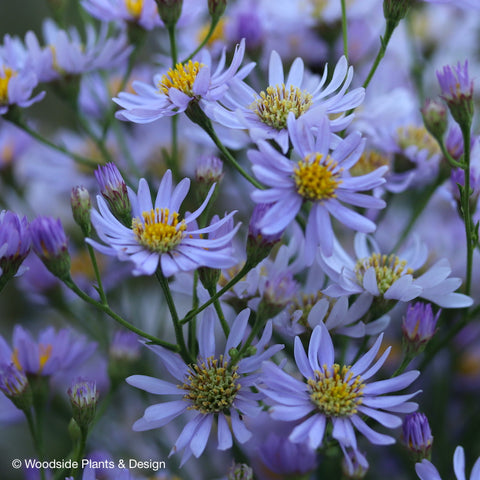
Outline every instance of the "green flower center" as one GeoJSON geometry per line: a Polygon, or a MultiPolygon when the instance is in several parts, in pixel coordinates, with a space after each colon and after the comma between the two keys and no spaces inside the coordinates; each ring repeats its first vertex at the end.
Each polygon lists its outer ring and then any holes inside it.
{"type": "Polygon", "coordinates": [[[142,219],[138,218],[134,218],[132,222],[132,229],[139,243],[152,251],[157,252],[164,253],[171,250],[180,243],[184,236],[184,232],[187,228],[184,219],[180,223],[178,219],[179,215],[176,211],[170,214],[169,209],[161,209],[157,207],[155,210],[145,211],[142,214],[142,219]]]}
{"type": "Polygon", "coordinates": [[[291,85],[288,89],[283,83],[282,85],[270,86],[265,91],[261,91],[258,98],[250,105],[250,109],[255,112],[262,122],[278,130],[286,129],[287,125],[287,118],[289,113],[293,112],[296,119],[308,110],[312,104],[312,95],[291,85]]]}
{"type": "Polygon", "coordinates": [[[192,402],[191,408],[199,411],[204,414],[211,413],[218,413],[227,410],[231,407],[236,396],[241,387],[237,382],[239,375],[236,371],[238,367],[229,367],[228,362],[223,360],[223,355],[220,355],[219,359],[212,357],[207,358],[206,361],[199,364],[190,365],[187,380],[181,387],[186,392],[183,398],[192,402]]]}
{"type": "Polygon", "coordinates": [[[307,155],[303,160],[299,161],[294,170],[293,178],[295,182],[298,194],[308,200],[317,201],[335,197],[337,188],[342,182],[339,176],[341,169],[337,169],[338,164],[328,155],[324,160],[324,155],[319,153],[307,155]]]}
{"type": "Polygon", "coordinates": [[[406,260],[401,260],[394,254],[388,255],[375,253],[367,258],[359,259],[356,264],[354,270],[359,284],[363,286],[363,278],[368,268],[372,267],[374,268],[377,284],[380,294],[384,294],[392,285],[392,284],[402,276],[406,274],[413,274],[413,269],[409,268],[406,268],[406,260]]]}
{"type": "Polygon", "coordinates": [[[310,399],[324,415],[331,417],[345,417],[354,415],[357,411],[357,407],[363,403],[363,390],[365,386],[360,376],[353,378],[353,374],[350,370],[350,366],[341,366],[335,363],[330,370],[324,364],[323,372],[315,371],[315,379],[308,379],[308,387],[310,391],[310,399]]]}

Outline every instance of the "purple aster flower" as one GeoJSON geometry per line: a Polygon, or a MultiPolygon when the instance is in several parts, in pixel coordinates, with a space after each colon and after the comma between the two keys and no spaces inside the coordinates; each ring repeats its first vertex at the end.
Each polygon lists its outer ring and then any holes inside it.
{"type": "Polygon", "coordinates": [[[25,46],[28,56],[27,63],[36,74],[40,82],[49,82],[60,78],[66,75],[78,75],[96,70],[109,69],[123,65],[133,48],[128,45],[126,34],[122,33],[116,37],[108,37],[108,24],[104,23],[98,35],[91,23],[86,25],[86,38],[85,42],[77,29],[71,28],[67,31],[60,29],[50,18],[43,23],[43,36],[46,44],[43,48],[34,33],[30,30],[25,37],[25,46]]]}
{"type": "Polygon", "coordinates": [[[264,397],[250,388],[256,386],[258,379],[258,373],[254,373],[260,366],[262,361],[269,358],[281,349],[281,345],[267,346],[272,334],[271,322],[267,323],[262,335],[255,345],[255,354],[233,363],[230,356],[232,351],[240,351],[247,332],[250,310],[245,309],[237,316],[232,325],[223,352],[219,354],[215,344],[214,324],[217,320],[212,309],[207,309],[199,323],[197,334],[199,353],[195,363],[187,365],[180,356],[159,346],[149,346],[159,357],[171,375],[176,379],[175,383],[141,375],[135,375],[126,379],[129,384],[151,393],[162,395],[177,395],[179,399],[150,406],[145,411],[144,416],[133,425],[134,430],[141,431],[162,427],[189,409],[193,414],[189,419],[172,449],[171,454],[184,450],[182,464],[192,455],[199,457],[206,447],[215,418],[217,425],[218,448],[223,451],[232,447],[232,433],[239,443],[245,443],[252,435],[244,423],[244,418],[259,415],[261,408],[256,401],[264,397]]]}
{"type": "Polygon", "coordinates": [[[446,102],[454,119],[458,122],[460,126],[470,126],[473,115],[474,106],[473,99],[473,80],[470,78],[468,70],[468,60],[462,66],[459,61],[456,67],[444,66],[442,71],[437,71],[437,77],[441,90],[441,96],[446,102]]]}
{"type": "Polygon", "coordinates": [[[199,57],[184,64],[179,63],[164,74],[159,74],[154,77],[154,86],[141,82],[133,82],[132,86],[136,94],[121,92],[113,100],[124,109],[116,113],[117,118],[137,123],[149,123],[165,116],[172,116],[185,111],[192,101],[198,102],[203,110],[209,102],[216,102],[224,96],[229,87],[229,83],[236,77],[244,78],[250,71],[255,64],[250,64],[239,70],[245,52],[245,43],[243,40],[235,50],[230,66],[225,71],[226,53],[224,49],[217,68],[213,70],[212,60],[208,51],[204,50],[200,52],[199,57]]]}
{"type": "Polygon", "coordinates": [[[356,259],[351,258],[343,249],[338,242],[335,242],[333,255],[327,257],[319,251],[317,258],[322,268],[333,282],[325,289],[324,293],[332,297],[336,297],[367,292],[372,300],[376,297],[386,300],[407,302],[417,298],[423,298],[445,308],[463,308],[472,305],[473,301],[469,296],[454,292],[462,283],[460,278],[449,277],[451,270],[448,260],[444,258],[439,260],[424,272],[424,267],[428,254],[427,247],[416,238],[413,243],[398,254],[383,254],[374,239],[362,233],[357,233],[355,238],[354,247],[356,259]],[[415,274],[421,267],[423,273],[415,274]]]}
{"type": "Polygon", "coordinates": [[[403,441],[414,457],[417,462],[425,458],[430,458],[430,454],[433,442],[433,438],[427,417],[423,414],[419,412],[414,412],[414,413],[407,415],[404,420],[402,429],[403,431],[403,441]]]}
{"type": "Polygon", "coordinates": [[[17,408],[25,411],[31,407],[32,403],[32,393],[26,376],[23,371],[18,369],[13,363],[8,364],[0,364],[0,391],[2,391],[6,397],[10,399],[17,408]]]}
{"type": "Polygon", "coordinates": [[[357,192],[369,190],[384,183],[383,175],[388,167],[382,167],[368,174],[354,177],[349,174],[349,170],[359,159],[364,147],[364,141],[358,133],[353,133],[338,142],[335,148],[331,149],[331,135],[329,123],[325,116],[318,126],[318,132],[316,137],[305,123],[295,121],[293,114],[289,114],[288,129],[294,150],[292,160],[284,156],[264,140],[258,143],[258,150],[249,150],[248,155],[253,165],[252,169],[258,179],[270,188],[265,190],[257,190],[252,193],[252,199],[257,203],[270,203],[274,204],[258,224],[263,234],[269,235],[281,232],[292,222],[305,202],[311,203],[305,234],[306,240],[305,250],[313,263],[313,253],[319,245],[326,255],[330,255],[333,250],[334,235],[330,215],[351,229],[364,232],[372,232],[377,227],[374,223],[353,210],[347,208],[344,203],[357,207],[382,208],[386,205],[383,200],[357,192]]]}
{"type": "Polygon", "coordinates": [[[102,21],[116,21],[121,20],[132,23],[136,23],[146,30],[150,30],[161,24],[156,5],[155,0],[82,0],[81,4],[90,15],[102,21]]]}
{"type": "Polygon", "coordinates": [[[6,114],[11,106],[16,105],[20,107],[25,108],[43,99],[45,92],[41,92],[32,98],[33,89],[38,85],[38,79],[33,71],[26,69],[16,69],[15,66],[6,64],[2,57],[2,53],[0,50],[0,115],[6,114]]]}
{"type": "Polygon", "coordinates": [[[20,218],[13,212],[3,210],[0,213],[0,290],[9,279],[16,275],[21,275],[24,270],[20,268],[22,263],[30,251],[30,235],[28,229],[28,223],[26,217],[20,218]]]}
{"type": "Polygon", "coordinates": [[[70,274],[70,256],[68,252],[68,241],[60,219],[55,220],[51,217],[37,217],[31,222],[29,230],[30,230],[33,250],[42,261],[51,273],[61,279],[69,278],[70,274]]]}
{"type": "Polygon", "coordinates": [[[38,336],[38,340],[34,340],[32,336],[20,325],[16,325],[13,332],[12,343],[13,349],[9,347],[4,338],[0,335],[0,364],[8,364],[13,362],[18,369],[28,374],[48,376],[57,375],[75,368],[88,359],[96,349],[96,343],[87,341],[85,337],[75,335],[67,329],[62,329],[57,332],[51,327],[41,331],[38,336]]]}
{"type": "Polygon", "coordinates": [[[169,169],[163,177],[154,204],[146,179],[140,179],[137,195],[130,188],[128,190],[132,211],[131,227],[125,226],[114,216],[101,196],[97,196],[98,211],[92,210],[91,219],[99,237],[107,246],[90,239],[86,241],[106,255],[116,256],[123,261],[131,261],[134,265],[133,275],[152,275],[159,266],[166,278],[180,271],[190,271],[202,266],[221,268],[232,266],[236,261],[232,256],[231,240],[238,229],[239,225],[219,238],[202,238],[202,235],[215,232],[231,219],[235,211],[204,228],[198,228],[195,221],[205,209],[213,192],[213,185],[203,203],[194,213],[187,213],[182,220],[178,211],[189,190],[190,180],[186,177],[173,189],[172,184],[172,174],[169,169]]]}
{"type": "MultiPolygon", "coordinates": [[[[431,462],[425,459],[422,462],[415,465],[415,469],[418,476],[421,480],[442,480],[437,470],[431,462]]],[[[465,455],[463,447],[458,446],[455,451],[453,459],[454,472],[457,480],[465,480],[465,455]]],[[[470,480],[480,480],[480,456],[476,461],[471,471],[470,480]]]]}
{"type": "Polygon", "coordinates": [[[369,426],[362,417],[368,416],[388,428],[397,428],[403,423],[396,413],[409,413],[417,409],[417,404],[407,401],[418,393],[398,395],[390,395],[409,386],[419,375],[419,371],[410,371],[390,379],[366,383],[383,365],[390,351],[390,347],[375,361],[382,342],[383,334],[378,337],[373,347],[351,366],[342,366],[334,361],[334,347],[327,328],[322,324],[314,328],[309,344],[307,355],[299,337],[295,337],[294,354],[297,367],[305,381],[289,375],[272,362],[265,362],[263,366],[263,386],[261,390],[272,402],[270,413],[273,419],[284,421],[298,421],[288,438],[294,443],[307,444],[312,450],[322,446],[328,422],[332,424],[331,435],[340,445],[345,454],[349,448],[359,460],[363,457],[357,449],[356,429],[372,443],[376,445],[387,445],[395,442],[394,438],[385,434],[378,433],[369,426]]]}
{"type": "Polygon", "coordinates": [[[258,93],[239,78],[232,80],[229,90],[222,101],[222,106],[210,104],[207,114],[217,122],[231,128],[248,129],[254,142],[264,139],[274,139],[284,153],[288,150],[289,141],[287,129],[287,118],[291,112],[295,118],[304,117],[311,126],[316,126],[326,113],[336,117],[329,122],[332,131],[340,131],[346,128],[352,119],[353,115],[344,115],[347,111],[360,105],[364,97],[364,88],[358,88],[346,93],[353,76],[353,69],[347,65],[347,61],[344,56],[338,61],[329,84],[327,84],[328,69],[326,67],[322,78],[305,72],[303,60],[297,57],[291,66],[288,76],[284,76],[282,61],[276,50],[270,54],[268,88],[258,93]]]}

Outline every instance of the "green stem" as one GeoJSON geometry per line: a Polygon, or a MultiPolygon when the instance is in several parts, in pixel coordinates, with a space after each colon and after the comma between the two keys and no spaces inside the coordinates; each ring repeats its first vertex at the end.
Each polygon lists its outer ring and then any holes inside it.
{"type": "MultiPolygon", "coordinates": [[[[43,455],[41,442],[38,437],[34,419],[32,413],[30,409],[24,411],[27,421],[30,433],[38,456],[40,461],[44,460],[43,459],[43,455]]],[[[43,466],[40,469],[41,480],[46,480],[45,473],[43,466]]]]}
{"type": "MultiPolygon", "coordinates": [[[[220,321],[221,326],[226,337],[228,338],[229,332],[230,334],[230,329],[226,320],[220,303],[218,299],[218,297],[214,302],[214,307],[220,321]]],[[[209,289],[209,294],[214,297],[215,293],[215,289],[209,289]]]]}
{"type": "Polygon", "coordinates": [[[175,333],[176,340],[179,347],[179,352],[183,359],[187,364],[193,363],[194,360],[189,352],[185,342],[182,326],[176,308],[167,279],[158,269],[156,275],[156,276],[162,288],[172,319],[175,333]]]}
{"type": "Polygon", "coordinates": [[[463,160],[464,166],[464,175],[465,179],[461,197],[462,207],[462,211],[464,218],[466,236],[467,246],[466,271],[466,284],[465,291],[466,295],[470,295],[471,287],[472,273],[473,257],[474,245],[471,213],[470,204],[470,144],[470,125],[461,127],[462,131],[464,150],[463,160]]]}
{"type": "Polygon", "coordinates": [[[167,27],[170,45],[171,56],[172,60],[172,66],[175,70],[175,68],[178,62],[178,56],[176,38],[176,29],[175,25],[171,25],[167,27]]]}
{"type": "MultiPolygon", "coordinates": [[[[79,466],[81,465],[84,455],[86,447],[86,443],[88,434],[88,432],[87,428],[82,428],[81,426],[80,431],[81,431],[80,440],[77,446],[77,451],[75,457],[76,464],[79,466]]],[[[75,478],[76,478],[77,475],[79,471],[79,467],[72,469],[71,476],[75,478]]]]}
{"type": "Polygon", "coordinates": [[[102,281],[97,262],[93,247],[89,244],[87,244],[87,247],[91,261],[94,271],[98,286],[98,292],[100,296],[101,302],[103,304],[108,304],[105,292],[103,286],[102,281]]]}
{"type": "Polygon", "coordinates": [[[218,23],[221,17],[217,17],[219,18],[212,18],[212,19],[209,30],[206,36],[205,37],[195,50],[186,58],[181,62],[183,64],[187,62],[193,58],[208,42],[213,34],[218,23]]]}
{"type": "MultiPolygon", "coordinates": [[[[188,344],[189,350],[195,358],[197,355],[196,328],[196,317],[191,319],[188,325],[188,344]]],[[[192,299],[193,297],[192,306],[192,310],[198,309],[199,301],[197,290],[198,282],[199,278],[198,273],[198,269],[194,273],[193,286],[192,299]]]]}
{"type": "Polygon", "coordinates": [[[437,142],[441,149],[442,153],[444,157],[450,165],[454,168],[463,168],[465,167],[464,163],[456,161],[450,154],[446,148],[443,139],[437,139],[437,142]]]}
{"type": "Polygon", "coordinates": [[[124,327],[131,331],[155,344],[160,345],[172,351],[177,352],[179,350],[177,346],[151,335],[136,327],[124,319],[110,308],[108,304],[102,303],[92,298],[78,287],[71,278],[64,280],[65,285],[80,297],[84,301],[98,308],[124,327]]]}
{"type": "Polygon", "coordinates": [[[190,311],[184,318],[180,323],[182,325],[188,322],[188,321],[206,308],[213,303],[243,278],[253,267],[247,263],[242,267],[242,268],[237,275],[236,275],[221,289],[217,292],[206,302],[199,307],[190,311]]]}
{"type": "Polygon", "coordinates": [[[346,2],[345,0],[341,0],[342,20],[342,29],[343,41],[344,55],[348,62],[348,40],[347,21],[346,6],[346,2]]]}
{"type": "Polygon", "coordinates": [[[77,163],[95,169],[98,167],[98,162],[89,158],[76,154],[70,151],[64,147],[55,144],[49,140],[44,137],[40,134],[29,127],[21,121],[17,120],[18,121],[12,121],[16,126],[20,128],[38,141],[46,145],[55,150],[65,154],[73,159],[77,163]]]}
{"type": "Polygon", "coordinates": [[[393,374],[392,377],[394,377],[398,376],[404,372],[404,371],[413,359],[415,355],[410,354],[406,354],[403,359],[400,365],[397,369],[393,374]]]}
{"type": "Polygon", "coordinates": [[[380,38],[381,43],[380,48],[374,61],[367,77],[363,85],[364,88],[367,88],[375,73],[378,67],[386,52],[387,47],[393,33],[397,25],[397,24],[387,20],[385,28],[384,36],[380,38]]]}

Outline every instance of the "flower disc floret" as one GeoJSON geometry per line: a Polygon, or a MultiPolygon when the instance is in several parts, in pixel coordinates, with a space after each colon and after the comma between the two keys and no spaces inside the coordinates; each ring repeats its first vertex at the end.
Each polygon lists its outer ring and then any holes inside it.
{"type": "Polygon", "coordinates": [[[157,208],[142,212],[142,219],[136,217],[132,221],[132,229],[139,243],[152,251],[162,253],[168,252],[180,243],[184,236],[184,232],[187,227],[184,220],[179,222],[179,214],[176,212],[170,213],[168,208],[164,208],[157,208]]]}
{"type": "Polygon", "coordinates": [[[208,358],[200,364],[194,364],[189,367],[187,382],[183,384],[182,388],[187,391],[183,398],[192,402],[192,405],[188,408],[197,410],[204,414],[211,413],[218,413],[228,410],[232,405],[237,394],[241,387],[237,382],[239,375],[236,371],[238,366],[229,367],[228,363],[221,354],[219,359],[212,357],[208,358]]]}
{"type": "Polygon", "coordinates": [[[177,63],[174,69],[170,68],[167,73],[162,76],[158,86],[160,91],[169,96],[169,89],[172,88],[179,90],[189,96],[194,96],[193,89],[193,85],[197,77],[197,75],[200,69],[206,65],[197,61],[193,62],[191,59],[187,64],[177,63]]]}
{"type": "Polygon", "coordinates": [[[143,0],[125,0],[125,5],[127,9],[127,10],[133,17],[138,18],[141,16],[142,8],[143,10],[143,4],[144,4],[143,0]]]}
{"type": "Polygon", "coordinates": [[[363,391],[365,385],[359,375],[353,379],[353,374],[350,370],[350,366],[341,366],[335,362],[330,370],[325,364],[322,371],[315,371],[315,378],[307,381],[311,393],[310,394],[311,401],[315,404],[322,413],[329,417],[348,417],[357,413],[357,407],[363,403],[363,391]]]}
{"type": "Polygon", "coordinates": [[[409,274],[413,274],[413,269],[409,268],[405,268],[408,262],[401,260],[394,254],[389,255],[374,253],[370,257],[357,260],[355,271],[358,283],[363,285],[363,277],[368,268],[373,267],[374,269],[379,292],[383,295],[402,275],[409,274]]]}
{"type": "Polygon", "coordinates": [[[294,112],[295,118],[299,117],[309,109],[312,104],[312,95],[306,91],[292,85],[289,88],[282,84],[267,87],[266,91],[261,91],[258,98],[249,106],[258,116],[262,122],[278,130],[287,128],[287,119],[290,112],[294,112]]]}
{"type": "Polygon", "coordinates": [[[307,155],[304,160],[299,161],[297,165],[294,169],[294,178],[298,194],[308,200],[317,201],[335,197],[337,188],[342,182],[339,176],[338,164],[328,154],[325,158],[323,154],[316,153],[307,155]]]}
{"type": "Polygon", "coordinates": [[[14,70],[9,67],[3,67],[3,76],[0,76],[0,104],[8,104],[8,100],[9,98],[8,93],[8,89],[9,83],[11,78],[17,74],[14,70]]]}
{"type": "Polygon", "coordinates": [[[440,148],[433,137],[424,126],[415,126],[411,125],[406,127],[401,127],[397,129],[398,143],[402,150],[412,146],[418,147],[419,150],[427,150],[432,155],[436,155],[441,153],[440,148]]]}

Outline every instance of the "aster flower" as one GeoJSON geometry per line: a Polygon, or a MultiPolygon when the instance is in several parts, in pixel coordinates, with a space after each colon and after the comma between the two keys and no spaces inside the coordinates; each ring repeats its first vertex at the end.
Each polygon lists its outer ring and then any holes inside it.
{"type": "Polygon", "coordinates": [[[52,20],[48,19],[43,23],[43,35],[46,46],[42,47],[35,34],[31,31],[27,32],[25,39],[25,46],[28,57],[27,63],[36,74],[40,82],[48,82],[59,79],[65,75],[78,75],[88,72],[101,69],[110,69],[122,65],[126,60],[132,49],[128,44],[126,35],[122,33],[115,37],[108,37],[108,25],[104,23],[98,35],[92,24],[86,24],[86,41],[83,41],[78,31],[72,27],[67,31],[60,29],[52,20]]]}
{"type": "MultiPolygon", "coordinates": [[[[433,464],[425,458],[422,462],[415,465],[415,469],[418,476],[421,480],[441,480],[439,473],[433,464]]],[[[457,480],[465,480],[465,455],[463,447],[458,446],[455,451],[453,460],[455,476],[457,480]]],[[[471,471],[470,480],[480,480],[480,456],[475,463],[471,471]]]]}
{"type": "Polygon", "coordinates": [[[403,431],[403,441],[407,447],[414,456],[415,460],[419,461],[425,458],[430,458],[430,454],[433,442],[433,438],[427,417],[423,414],[419,412],[414,412],[414,413],[407,415],[404,420],[402,429],[403,431]]]}
{"type": "Polygon", "coordinates": [[[16,275],[21,275],[24,270],[20,268],[22,263],[30,251],[30,235],[28,229],[28,223],[26,217],[20,218],[13,212],[3,210],[0,213],[0,289],[11,278],[16,275]]]}
{"type": "Polygon", "coordinates": [[[96,343],[87,341],[85,337],[74,335],[67,329],[61,329],[57,333],[53,327],[49,327],[40,332],[36,341],[21,325],[16,325],[13,332],[12,341],[13,348],[9,347],[3,336],[0,336],[0,365],[8,364],[12,362],[19,370],[28,374],[47,376],[60,374],[78,366],[90,357],[96,348],[96,343]]]}
{"type": "Polygon", "coordinates": [[[291,159],[284,156],[264,140],[258,143],[258,150],[249,150],[248,155],[253,165],[252,169],[258,179],[270,188],[265,190],[257,190],[252,193],[252,199],[257,203],[270,203],[274,204],[257,225],[265,235],[279,233],[289,225],[300,211],[303,204],[307,202],[311,205],[305,233],[305,250],[313,261],[312,253],[319,246],[326,255],[330,255],[333,250],[334,234],[330,219],[331,215],[352,230],[372,233],[376,227],[373,222],[354,211],[347,208],[344,204],[369,208],[382,208],[386,205],[383,200],[357,192],[374,188],[385,182],[382,177],[388,167],[382,167],[368,174],[354,177],[349,175],[349,170],[358,160],[365,145],[359,133],[352,133],[342,140],[332,149],[331,142],[330,122],[324,117],[318,125],[318,134],[314,136],[311,129],[304,123],[295,120],[294,115],[290,114],[288,120],[288,130],[294,150],[291,159]]]}
{"type": "Polygon", "coordinates": [[[248,326],[249,310],[245,309],[237,316],[232,325],[223,352],[219,354],[215,344],[214,324],[217,320],[212,309],[207,309],[198,326],[197,334],[199,353],[195,363],[187,365],[178,354],[173,353],[159,346],[148,346],[156,353],[171,375],[176,379],[175,383],[137,374],[126,379],[129,384],[151,393],[162,395],[179,395],[180,399],[153,405],[146,409],[143,417],[134,424],[134,430],[141,431],[162,427],[189,409],[193,414],[188,421],[172,449],[171,454],[184,450],[182,464],[192,455],[199,457],[204,451],[212,429],[214,418],[217,422],[218,449],[225,450],[232,447],[232,433],[240,443],[246,442],[252,435],[245,425],[243,418],[258,415],[261,410],[256,401],[263,396],[251,391],[251,387],[255,386],[259,375],[255,373],[262,361],[268,359],[283,347],[279,345],[267,347],[272,333],[272,324],[268,321],[261,337],[254,346],[256,352],[251,356],[242,358],[238,363],[233,363],[230,355],[232,351],[240,351],[248,326]]]}
{"type": "Polygon", "coordinates": [[[124,226],[110,211],[104,198],[97,196],[98,211],[92,209],[91,220],[101,240],[108,245],[103,245],[91,239],[86,240],[98,250],[107,255],[116,256],[123,261],[130,261],[134,264],[133,275],[151,275],[156,271],[159,264],[164,275],[168,277],[180,271],[190,271],[202,266],[216,268],[231,267],[236,261],[232,258],[230,242],[240,225],[221,237],[213,239],[202,238],[203,234],[215,232],[235,214],[235,211],[205,228],[197,228],[195,221],[205,209],[213,192],[213,185],[203,203],[194,213],[187,213],[182,220],[178,211],[189,190],[190,180],[186,177],[173,189],[172,184],[172,174],[169,169],[162,179],[154,205],[146,179],[140,179],[137,195],[129,188],[128,193],[132,209],[131,227],[124,226]]]}
{"type": "Polygon", "coordinates": [[[398,254],[383,254],[374,239],[362,233],[357,233],[354,244],[356,259],[351,258],[343,249],[338,242],[335,242],[333,255],[328,257],[319,252],[317,256],[320,265],[333,282],[324,290],[325,294],[334,297],[367,292],[372,300],[376,297],[380,299],[407,302],[417,298],[423,298],[445,308],[463,308],[472,305],[473,301],[469,296],[454,292],[462,283],[460,278],[449,277],[451,270],[448,260],[444,258],[440,259],[436,263],[421,274],[416,275],[415,272],[424,267],[428,254],[427,247],[416,238],[413,243],[398,254]]]}
{"type": "Polygon", "coordinates": [[[81,4],[86,11],[94,17],[102,21],[117,21],[121,20],[137,24],[146,30],[150,30],[161,24],[156,5],[155,0],[82,0],[81,4]]]}
{"type": "Polygon", "coordinates": [[[25,54],[18,49],[21,48],[20,42],[7,35],[4,39],[4,44],[0,46],[0,115],[6,114],[9,110],[11,106],[16,105],[23,108],[28,107],[44,98],[46,92],[42,92],[32,97],[33,91],[39,82],[38,76],[30,69],[25,67],[25,54]]]}
{"type": "Polygon", "coordinates": [[[406,346],[407,351],[418,353],[422,351],[428,342],[433,336],[436,330],[436,326],[441,310],[440,308],[435,316],[434,316],[431,305],[420,302],[416,302],[415,304],[410,304],[408,305],[406,314],[403,319],[402,329],[404,342],[406,346]]]}
{"type": "Polygon", "coordinates": [[[204,110],[208,103],[220,100],[225,94],[232,79],[236,77],[244,78],[255,65],[250,64],[239,70],[245,52],[245,42],[241,41],[235,50],[230,66],[225,71],[226,51],[223,51],[217,67],[213,70],[212,60],[208,51],[203,50],[195,60],[191,60],[184,64],[179,63],[164,74],[157,74],[154,78],[154,86],[141,82],[133,82],[132,86],[136,93],[121,92],[113,100],[124,109],[117,112],[117,118],[137,123],[149,123],[165,116],[172,116],[185,111],[193,100],[204,110]]]}
{"type": "Polygon", "coordinates": [[[298,421],[289,436],[289,440],[295,443],[307,444],[311,449],[316,449],[322,445],[325,435],[327,423],[332,423],[331,436],[338,441],[345,454],[348,448],[353,451],[357,459],[362,457],[357,448],[356,429],[372,443],[376,445],[387,445],[395,442],[394,437],[374,431],[363,419],[364,414],[388,428],[397,428],[403,423],[396,413],[408,413],[416,410],[418,404],[408,401],[418,393],[397,395],[390,395],[409,386],[419,375],[419,371],[410,371],[390,379],[366,383],[383,365],[390,351],[390,347],[375,361],[382,342],[383,334],[378,337],[371,349],[350,366],[343,366],[334,362],[334,347],[327,328],[322,324],[314,328],[309,344],[307,355],[299,337],[295,337],[294,354],[297,367],[305,381],[301,380],[286,373],[278,366],[270,362],[265,362],[263,366],[263,386],[261,390],[270,400],[272,405],[270,410],[271,418],[282,421],[298,421]]]}
{"type": "Polygon", "coordinates": [[[322,78],[304,72],[304,64],[302,58],[296,58],[291,67],[288,76],[284,76],[282,61],[276,50],[270,54],[268,88],[258,93],[239,78],[232,80],[229,91],[222,100],[222,106],[210,104],[206,114],[219,123],[231,128],[249,129],[252,139],[256,142],[262,139],[274,139],[284,153],[288,150],[287,118],[291,112],[295,118],[304,117],[311,126],[316,126],[325,114],[336,117],[329,122],[332,131],[340,131],[346,128],[352,119],[352,115],[344,115],[347,111],[359,106],[364,97],[364,88],[358,88],[346,93],[353,76],[353,67],[348,67],[346,58],[342,57],[335,67],[331,81],[326,84],[329,69],[325,68],[322,78]]]}

